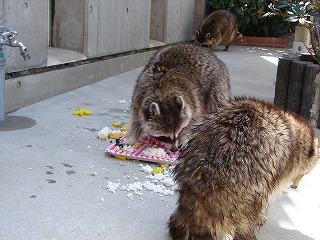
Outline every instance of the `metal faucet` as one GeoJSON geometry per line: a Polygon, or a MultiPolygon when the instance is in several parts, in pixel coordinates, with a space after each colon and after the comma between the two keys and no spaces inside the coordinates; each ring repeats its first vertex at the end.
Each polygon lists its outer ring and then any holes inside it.
{"type": "Polygon", "coordinates": [[[3,48],[3,46],[15,47],[19,47],[21,54],[26,62],[28,60],[30,59],[30,56],[26,46],[23,43],[16,40],[17,31],[16,31],[9,27],[1,26],[0,27],[0,50],[4,49],[3,48]]]}
{"type": "Polygon", "coordinates": [[[23,43],[16,40],[17,31],[16,31],[9,27],[4,26],[0,26],[0,123],[4,121],[5,119],[6,109],[5,100],[5,67],[6,59],[3,49],[4,51],[4,46],[14,47],[18,47],[25,61],[29,60],[30,58],[29,53],[26,47],[23,43]]]}

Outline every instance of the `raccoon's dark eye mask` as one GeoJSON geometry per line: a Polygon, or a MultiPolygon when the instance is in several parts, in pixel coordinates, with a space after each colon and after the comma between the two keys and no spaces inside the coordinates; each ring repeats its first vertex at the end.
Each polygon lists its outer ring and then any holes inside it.
{"type": "Polygon", "coordinates": [[[154,138],[162,142],[169,143],[173,142],[173,141],[170,137],[162,136],[157,137],[155,136],[151,136],[154,138]]]}

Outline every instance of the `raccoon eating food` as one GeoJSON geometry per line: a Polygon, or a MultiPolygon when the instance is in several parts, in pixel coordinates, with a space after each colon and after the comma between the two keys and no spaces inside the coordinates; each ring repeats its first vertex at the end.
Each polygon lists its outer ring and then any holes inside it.
{"type": "Polygon", "coordinates": [[[170,149],[174,152],[179,146],[183,146],[190,138],[190,130],[193,125],[199,123],[203,117],[218,107],[224,105],[230,98],[230,88],[228,71],[224,63],[217,58],[210,49],[191,43],[176,43],[162,48],[153,56],[138,78],[134,90],[131,107],[131,126],[126,135],[127,139],[126,142],[130,144],[137,142],[145,135],[151,136],[161,141],[170,149]]]}

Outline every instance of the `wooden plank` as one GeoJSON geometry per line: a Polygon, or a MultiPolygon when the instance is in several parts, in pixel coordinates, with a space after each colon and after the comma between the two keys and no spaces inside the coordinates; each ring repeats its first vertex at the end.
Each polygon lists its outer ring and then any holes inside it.
{"type": "Polygon", "coordinates": [[[289,111],[296,112],[294,113],[300,114],[301,102],[301,97],[303,85],[304,71],[307,64],[307,62],[299,61],[292,61],[290,69],[290,80],[288,86],[288,90],[287,103],[286,110],[289,111]]]}
{"type": "Polygon", "coordinates": [[[290,75],[290,68],[292,60],[293,59],[288,59],[281,57],[279,59],[277,71],[275,89],[274,104],[282,108],[282,109],[286,109],[287,102],[287,98],[288,86],[290,75]]]}
{"type": "Polygon", "coordinates": [[[288,53],[284,54],[279,58],[277,72],[275,87],[275,89],[274,104],[284,109],[285,110],[287,105],[288,89],[288,87],[290,79],[290,70],[292,61],[297,60],[299,60],[300,55],[298,54],[292,53],[286,54],[288,53]]]}
{"type": "Polygon", "coordinates": [[[303,83],[303,88],[301,98],[301,108],[300,115],[304,117],[311,122],[311,124],[316,128],[319,120],[320,106],[320,66],[316,64],[309,64],[305,66],[305,71],[303,83]]]}

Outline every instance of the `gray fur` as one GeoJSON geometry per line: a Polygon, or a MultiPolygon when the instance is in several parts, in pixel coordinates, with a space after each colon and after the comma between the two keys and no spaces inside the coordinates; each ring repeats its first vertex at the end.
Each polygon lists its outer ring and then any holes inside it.
{"type": "Polygon", "coordinates": [[[225,64],[216,57],[211,50],[192,43],[176,43],[162,48],[154,55],[140,75],[137,80],[132,98],[131,113],[131,123],[127,135],[127,142],[132,144],[139,141],[144,135],[151,135],[157,137],[165,137],[172,140],[166,142],[173,151],[181,144],[183,145],[189,140],[190,130],[191,126],[197,123],[205,116],[219,106],[224,105],[230,98],[230,89],[228,72],[225,64]]]}
{"type": "Polygon", "coordinates": [[[235,38],[238,39],[243,40],[243,37],[241,33],[239,33],[235,18],[231,13],[225,10],[216,10],[209,15],[202,23],[200,26],[199,31],[196,32],[196,42],[203,45],[213,48],[217,45],[221,43],[225,45],[224,51],[228,51],[229,47],[231,43],[235,38]]]}
{"type": "Polygon", "coordinates": [[[256,232],[265,221],[268,205],[271,197],[292,183],[291,187],[296,188],[302,177],[313,169],[319,160],[319,143],[312,126],[300,116],[286,112],[277,107],[255,99],[240,98],[231,102],[230,106],[225,107],[213,114],[200,125],[194,129],[194,137],[188,143],[179,159],[174,171],[174,176],[179,186],[180,195],[176,211],[171,215],[169,224],[170,234],[174,240],[194,239],[209,240],[216,240],[218,235],[232,235],[234,240],[256,240],[256,232]]]}

